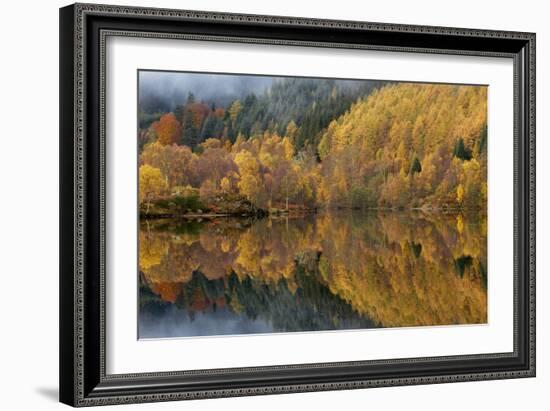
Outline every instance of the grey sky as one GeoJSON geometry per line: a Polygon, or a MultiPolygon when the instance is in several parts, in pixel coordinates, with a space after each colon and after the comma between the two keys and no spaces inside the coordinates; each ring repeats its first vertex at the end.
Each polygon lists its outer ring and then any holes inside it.
{"type": "Polygon", "coordinates": [[[140,100],[153,96],[161,99],[173,109],[175,105],[184,103],[189,93],[193,93],[196,99],[208,101],[213,99],[224,103],[236,98],[241,98],[251,93],[260,94],[273,83],[274,77],[243,75],[168,72],[139,71],[139,84],[140,100]]]}

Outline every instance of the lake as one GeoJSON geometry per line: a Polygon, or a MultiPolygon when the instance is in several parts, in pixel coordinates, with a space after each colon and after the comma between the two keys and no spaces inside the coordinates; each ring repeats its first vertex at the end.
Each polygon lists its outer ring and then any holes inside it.
{"type": "Polygon", "coordinates": [[[139,236],[139,338],[156,338],[317,331],[395,327],[404,327],[487,323],[487,215],[406,211],[366,212],[347,211],[256,219],[223,217],[188,220],[146,220],[141,222],[139,236]]]}

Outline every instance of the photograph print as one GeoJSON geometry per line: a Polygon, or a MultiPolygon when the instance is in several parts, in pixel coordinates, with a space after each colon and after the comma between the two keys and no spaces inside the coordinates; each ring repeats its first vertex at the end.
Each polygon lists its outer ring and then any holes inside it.
{"type": "Polygon", "coordinates": [[[423,83],[392,81],[139,70],[137,128],[139,191],[138,337],[142,339],[370,329],[379,328],[487,324],[487,288],[487,92],[487,85],[423,83]]]}

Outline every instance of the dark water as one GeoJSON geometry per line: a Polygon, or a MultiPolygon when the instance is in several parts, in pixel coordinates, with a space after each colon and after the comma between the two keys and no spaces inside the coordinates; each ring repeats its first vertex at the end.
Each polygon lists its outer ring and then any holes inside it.
{"type": "Polygon", "coordinates": [[[487,246],[486,216],[411,212],[341,212],[293,217],[266,218],[259,220],[220,218],[200,221],[174,220],[144,221],[140,228],[139,313],[139,337],[149,338],[349,329],[487,323],[487,246]]]}

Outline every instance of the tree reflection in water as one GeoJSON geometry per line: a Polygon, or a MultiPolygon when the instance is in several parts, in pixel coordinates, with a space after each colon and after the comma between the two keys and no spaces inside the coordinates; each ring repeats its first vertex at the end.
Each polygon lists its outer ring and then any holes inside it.
{"type": "Polygon", "coordinates": [[[485,216],[418,212],[337,212],[295,217],[266,218],[257,220],[222,218],[201,221],[173,220],[144,221],[139,232],[140,251],[139,336],[143,338],[349,329],[487,323],[487,232],[485,216]]]}

